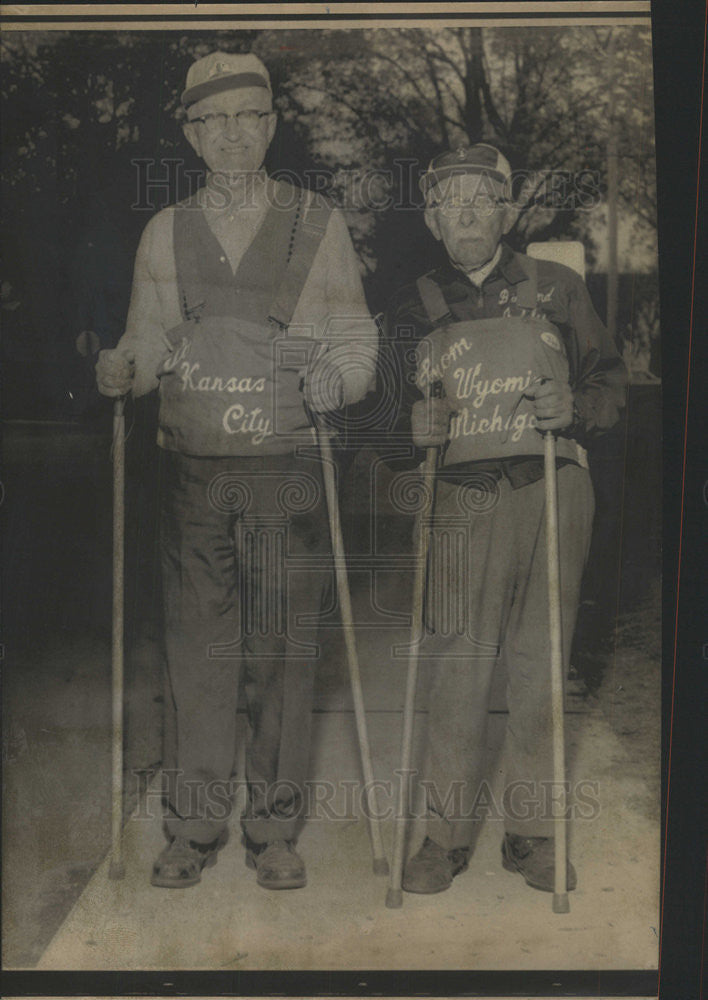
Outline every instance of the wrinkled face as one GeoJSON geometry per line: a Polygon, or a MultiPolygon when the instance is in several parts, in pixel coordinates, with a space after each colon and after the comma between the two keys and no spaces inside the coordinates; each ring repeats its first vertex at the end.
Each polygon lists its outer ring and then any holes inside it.
{"type": "Polygon", "coordinates": [[[267,149],[273,137],[276,125],[276,116],[272,109],[272,97],[266,88],[250,87],[225,91],[197,102],[188,109],[184,133],[189,142],[211,171],[229,174],[256,171],[262,166],[267,149]],[[269,112],[261,117],[251,116],[251,121],[235,118],[235,113],[250,112],[269,112]],[[207,116],[217,116],[221,114],[230,116],[223,122],[207,116]],[[196,121],[204,117],[207,121],[196,121]]]}
{"type": "Polygon", "coordinates": [[[501,201],[501,194],[495,185],[475,174],[466,174],[453,177],[435,187],[428,193],[425,214],[426,223],[435,237],[443,242],[452,263],[465,271],[474,270],[482,266],[492,258],[503,235],[510,231],[516,217],[516,208],[501,201]]]}

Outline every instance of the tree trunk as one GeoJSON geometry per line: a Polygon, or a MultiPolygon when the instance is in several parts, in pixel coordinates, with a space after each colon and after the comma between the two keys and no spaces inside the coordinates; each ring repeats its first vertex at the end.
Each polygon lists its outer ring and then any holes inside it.
{"type": "Polygon", "coordinates": [[[608,80],[609,92],[607,162],[608,186],[607,192],[608,208],[608,263],[607,314],[606,321],[609,334],[615,341],[617,333],[618,278],[618,128],[616,117],[616,42],[615,33],[611,29],[608,50],[608,80]]]}
{"type": "Polygon", "coordinates": [[[481,28],[468,28],[463,30],[466,36],[468,53],[467,70],[464,81],[465,97],[465,124],[468,136],[471,143],[479,142],[482,138],[484,129],[482,96],[485,83],[485,77],[483,63],[483,44],[481,28]]]}

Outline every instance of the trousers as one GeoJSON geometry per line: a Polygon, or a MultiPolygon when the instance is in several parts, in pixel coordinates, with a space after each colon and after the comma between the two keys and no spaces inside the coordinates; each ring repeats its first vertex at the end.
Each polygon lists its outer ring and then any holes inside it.
{"type": "MultiPolygon", "coordinates": [[[[479,820],[493,814],[504,819],[505,831],[529,837],[554,835],[550,798],[553,793],[549,623],[544,478],[514,490],[504,476],[491,491],[478,491],[439,480],[431,540],[428,587],[428,625],[432,634],[425,641],[429,687],[428,733],[423,767],[428,835],[446,849],[470,846],[479,820]],[[483,782],[487,736],[487,720],[493,676],[505,664],[508,716],[504,757],[504,791],[501,807],[489,803],[489,785],[483,782]]],[[[588,471],[570,463],[558,469],[560,561],[564,678],[567,672],[584,565],[588,555],[594,512],[594,498],[588,471]]]]}
{"type": "Polygon", "coordinates": [[[222,834],[232,807],[238,695],[242,683],[251,733],[246,754],[248,805],[241,819],[244,832],[253,843],[295,838],[302,819],[315,671],[318,656],[317,621],[332,582],[331,550],[320,463],[316,459],[282,455],[262,457],[208,458],[165,452],[162,475],[160,531],[168,686],[167,703],[174,732],[172,752],[165,757],[166,832],[206,844],[222,834]]]}

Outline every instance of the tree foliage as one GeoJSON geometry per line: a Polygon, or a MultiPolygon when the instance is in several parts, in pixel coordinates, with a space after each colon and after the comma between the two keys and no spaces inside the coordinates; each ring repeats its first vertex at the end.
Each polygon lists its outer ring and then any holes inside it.
{"type": "Polygon", "coordinates": [[[514,169],[525,172],[526,204],[511,238],[521,247],[531,238],[580,237],[588,246],[591,265],[602,253],[608,134],[613,125],[619,138],[621,224],[629,250],[651,262],[655,238],[655,189],[650,43],[646,29],[615,26],[615,56],[609,59],[609,28],[494,28],[463,26],[431,30],[418,28],[188,32],[7,32],[1,38],[2,192],[6,254],[3,274],[20,292],[31,323],[50,340],[71,343],[82,325],[92,322],[85,302],[104,274],[114,276],[116,312],[124,307],[135,245],[151,211],[188,193],[199,164],[182,136],[178,98],[191,60],[216,49],[257,52],[271,71],[281,121],[266,162],[269,170],[293,172],[301,183],[328,188],[345,209],[362,263],[373,308],[380,309],[395,286],[435,264],[440,249],[421,223],[418,176],[435,153],[468,139],[493,141],[507,154],[514,169]],[[150,162],[153,176],[167,178],[153,190],[152,209],[139,202],[137,161],[150,162]],[[595,208],[580,203],[572,189],[582,171],[593,177],[595,208]],[[569,186],[560,201],[556,185],[566,172],[569,186]]]}

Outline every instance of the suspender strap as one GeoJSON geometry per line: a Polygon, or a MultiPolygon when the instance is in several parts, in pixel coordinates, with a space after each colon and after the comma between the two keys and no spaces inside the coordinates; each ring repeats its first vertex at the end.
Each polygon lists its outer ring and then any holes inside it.
{"type": "Polygon", "coordinates": [[[517,305],[522,308],[531,310],[535,309],[537,305],[538,273],[537,260],[520,254],[517,258],[527,275],[527,280],[520,283],[517,288],[517,305]]]}
{"type": "Polygon", "coordinates": [[[424,275],[417,279],[416,285],[424,307],[431,322],[436,325],[447,319],[452,317],[450,310],[439,286],[429,275],[424,275]]]}
{"type": "Polygon", "coordinates": [[[290,238],[288,250],[289,257],[284,276],[276,293],[269,311],[269,317],[284,329],[289,325],[318,250],[325,233],[333,207],[321,197],[313,196],[303,188],[300,194],[290,238]],[[308,207],[307,198],[311,199],[308,207]]]}

